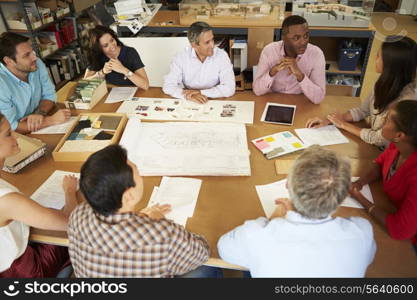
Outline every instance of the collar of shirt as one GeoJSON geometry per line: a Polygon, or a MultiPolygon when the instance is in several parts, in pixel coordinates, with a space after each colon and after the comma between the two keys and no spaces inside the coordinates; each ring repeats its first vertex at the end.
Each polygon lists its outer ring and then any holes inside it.
{"type": "Polygon", "coordinates": [[[16,81],[19,85],[27,84],[29,83],[33,75],[31,74],[35,72],[29,72],[28,81],[28,82],[23,81],[16,76],[2,63],[0,63],[0,68],[2,72],[8,76],[12,80],[16,81]]]}
{"type": "MultiPolygon", "coordinates": [[[[283,40],[282,42],[279,49],[279,55],[283,57],[286,57],[285,49],[283,40]]],[[[297,55],[296,60],[297,61],[299,61],[302,57],[308,50],[309,46],[309,44],[307,44],[307,46],[306,51],[302,54],[297,55]]]]}
{"type": "Polygon", "coordinates": [[[127,51],[125,46],[121,46],[121,48],[118,58],[120,61],[124,60],[126,55],[126,51],[127,51]]]}
{"type": "MultiPolygon", "coordinates": [[[[195,59],[199,61],[201,63],[200,59],[199,59],[195,50],[193,47],[189,47],[191,48],[191,58],[195,59]]],[[[214,47],[213,51],[213,55],[211,56],[206,57],[206,58],[203,63],[214,58],[216,55],[218,50],[217,47],[214,47]]]]}
{"type": "Polygon", "coordinates": [[[291,222],[295,223],[314,224],[318,224],[327,222],[332,220],[333,218],[330,216],[327,217],[322,219],[313,219],[307,218],[303,216],[297,212],[293,211],[288,211],[286,215],[286,219],[291,222]]]}
{"type": "Polygon", "coordinates": [[[109,224],[117,224],[125,220],[131,219],[134,214],[135,216],[135,214],[131,212],[125,213],[116,213],[105,216],[101,214],[94,212],[94,214],[101,222],[109,224]]]}

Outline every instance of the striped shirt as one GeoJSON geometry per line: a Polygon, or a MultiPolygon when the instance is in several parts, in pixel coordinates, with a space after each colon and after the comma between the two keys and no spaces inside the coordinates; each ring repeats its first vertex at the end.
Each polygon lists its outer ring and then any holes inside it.
{"type": "Polygon", "coordinates": [[[104,216],[94,212],[90,205],[84,202],[75,209],[71,215],[68,229],[69,245],[69,252],[76,277],[171,277],[189,272],[206,262],[209,256],[209,247],[204,237],[188,232],[181,226],[166,219],[154,220],[144,215],[139,215],[132,213],[115,214],[104,216]]]}

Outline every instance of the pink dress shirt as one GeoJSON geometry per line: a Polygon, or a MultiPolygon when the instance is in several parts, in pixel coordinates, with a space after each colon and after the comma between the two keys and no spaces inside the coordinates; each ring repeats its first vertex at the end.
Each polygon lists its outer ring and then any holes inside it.
{"type": "Polygon", "coordinates": [[[285,57],[284,45],[283,41],[269,43],[263,50],[260,57],[253,86],[253,90],[256,95],[261,95],[273,92],[291,94],[300,94],[302,93],[314,103],[318,104],[325,98],[325,87],[326,83],[325,72],[325,58],[321,49],[313,44],[308,44],[305,53],[297,56],[297,64],[301,72],[305,74],[304,79],[299,83],[293,74],[288,75],[288,69],[281,70],[273,78],[269,74],[270,69],[285,57]]]}
{"type": "Polygon", "coordinates": [[[202,94],[210,98],[219,98],[232,96],[235,92],[235,77],[230,59],[224,50],[215,47],[213,55],[206,58],[203,63],[199,59],[195,51],[192,47],[187,47],[175,57],[171,65],[170,72],[164,78],[163,91],[167,94],[180,99],[184,98],[183,94],[183,88],[190,89],[196,89],[200,90],[202,94]]]}

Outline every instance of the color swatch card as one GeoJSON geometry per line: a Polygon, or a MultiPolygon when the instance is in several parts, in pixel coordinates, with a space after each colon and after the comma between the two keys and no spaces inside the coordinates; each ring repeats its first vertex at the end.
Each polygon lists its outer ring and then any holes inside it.
{"type": "Polygon", "coordinates": [[[301,140],[296,137],[295,135],[288,131],[277,133],[259,138],[251,141],[264,155],[268,159],[280,156],[300,150],[305,149],[306,147],[301,140]]]}

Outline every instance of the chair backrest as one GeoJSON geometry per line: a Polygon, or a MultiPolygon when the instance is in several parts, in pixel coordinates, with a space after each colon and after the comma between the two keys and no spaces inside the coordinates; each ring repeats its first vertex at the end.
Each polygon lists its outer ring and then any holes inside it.
{"type": "Polygon", "coordinates": [[[171,63],[177,53],[181,51],[187,46],[190,46],[187,37],[135,37],[133,38],[120,38],[121,42],[128,46],[135,48],[138,52],[144,64],[147,75],[149,79],[150,86],[155,87],[162,87],[163,85],[164,76],[169,72],[171,63]]]}

